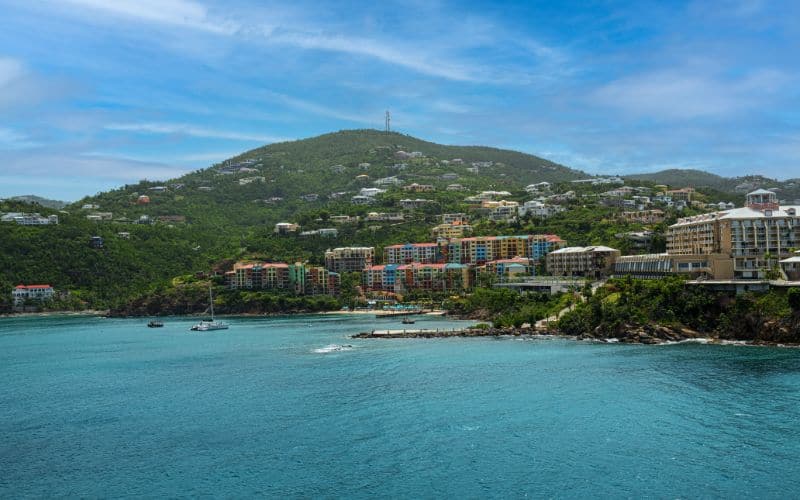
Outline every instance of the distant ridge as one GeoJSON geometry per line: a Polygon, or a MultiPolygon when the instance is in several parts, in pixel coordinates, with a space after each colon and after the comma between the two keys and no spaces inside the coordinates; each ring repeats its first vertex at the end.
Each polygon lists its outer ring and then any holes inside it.
{"type": "Polygon", "coordinates": [[[45,207],[53,209],[61,209],[68,205],[68,203],[63,201],[44,198],[36,195],[21,195],[19,196],[10,197],[9,199],[34,204],[38,204],[45,207]]]}
{"type": "Polygon", "coordinates": [[[762,188],[774,190],[778,193],[780,198],[791,201],[800,198],[800,179],[790,179],[782,181],[758,175],[743,176],[730,178],[695,169],[669,169],[658,172],[626,175],[624,179],[652,182],[677,187],[689,186],[697,188],[707,188],[726,193],[741,195],[756,188],[762,188]]]}

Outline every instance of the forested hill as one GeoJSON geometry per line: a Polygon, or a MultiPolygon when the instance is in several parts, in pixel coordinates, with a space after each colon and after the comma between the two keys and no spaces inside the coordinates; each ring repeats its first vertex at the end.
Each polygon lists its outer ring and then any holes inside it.
{"type": "MultiPolygon", "coordinates": [[[[347,130],[302,140],[272,144],[252,150],[213,166],[164,183],[174,195],[178,184],[184,200],[191,198],[213,203],[222,202],[227,205],[277,197],[287,200],[311,193],[318,194],[322,201],[330,199],[331,193],[346,191],[356,193],[360,188],[373,185],[376,180],[396,175],[408,183],[432,183],[444,187],[450,183],[459,183],[470,189],[519,189],[532,182],[561,182],[590,176],[584,173],[529,154],[481,146],[447,146],[424,141],[407,135],[370,130],[347,130]],[[369,175],[369,180],[356,180],[358,175],[369,175]],[[403,153],[420,153],[413,158],[403,153]]],[[[160,183],[144,182],[83,199],[74,205],[95,204],[122,209],[129,207],[132,195],[153,194],[152,189],[160,183]]]]}

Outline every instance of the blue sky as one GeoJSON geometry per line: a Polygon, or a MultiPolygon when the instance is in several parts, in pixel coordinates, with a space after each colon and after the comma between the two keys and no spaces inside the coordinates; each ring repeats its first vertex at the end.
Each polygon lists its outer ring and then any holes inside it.
{"type": "Polygon", "coordinates": [[[800,1],[719,0],[704,2],[527,1],[509,2],[307,2],[184,0],[0,0],[0,196],[32,193],[69,200],[142,179],[167,179],[269,142],[306,137],[341,129],[382,127],[384,110],[391,109],[395,130],[446,144],[481,144],[527,151],[591,173],[630,173],[672,168],[698,168],[724,175],[762,174],[780,178],[800,176],[800,1]]]}

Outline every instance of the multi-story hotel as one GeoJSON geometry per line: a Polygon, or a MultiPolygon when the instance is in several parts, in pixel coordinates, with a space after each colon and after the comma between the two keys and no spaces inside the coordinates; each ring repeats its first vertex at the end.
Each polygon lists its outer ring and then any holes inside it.
{"type": "Polygon", "coordinates": [[[374,260],[374,247],[341,247],[325,251],[325,266],[328,270],[339,273],[350,272],[360,272],[366,267],[372,264],[374,260]]]}
{"type": "Polygon", "coordinates": [[[711,273],[718,278],[765,278],[769,269],[775,268],[780,259],[789,257],[793,249],[800,245],[800,218],[798,214],[799,206],[779,206],[776,193],[760,189],[748,194],[745,207],[680,219],[677,223],[669,228],[667,235],[667,252],[671,255],[696,255],[725,256],[730,261],[728,266],[720,266],[711,273]]]}
{"type": "Polygon", "coordinates": [[[667,229],[667,253],[650,256],[633,256],[619,258],[615,272],[647,275],[665,273],[704,275],[718,279],[762,279],[778,268],[779,261],[790,257],[792,250],[800,245],[800,206],[779,206],[776,194],[770,191],[759,189],[748,194],[745,207],[682,218],[667,229]]]}
{"type": "Polygon", "coordinates": [[[563,248],[550,252],[546,258],[547,271],[554,276],[576,276],[599,277],[608,275],[614,267],[615,262],[620,255],[620,251],[615,249],[603,246],[591,246],[587,247],[571,247],[563,248]]]}

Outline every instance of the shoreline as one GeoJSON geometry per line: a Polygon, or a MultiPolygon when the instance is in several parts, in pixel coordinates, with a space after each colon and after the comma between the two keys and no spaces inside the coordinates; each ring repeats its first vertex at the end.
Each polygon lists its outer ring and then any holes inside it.
{"type": "Polygon", "coordinates": [[[84,310],[82,311],[52,311],[28,312],[0,313],[0,318],[12,318],[35,317],[73,316],[78,317],[87,316],[108,317],[110,311],[106,310],[84,310]]]}

